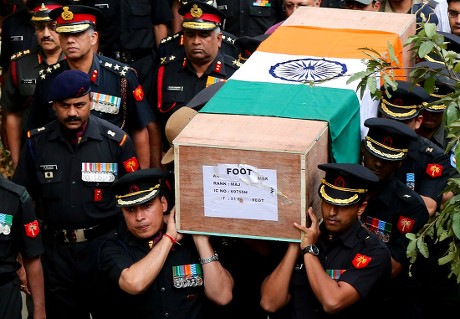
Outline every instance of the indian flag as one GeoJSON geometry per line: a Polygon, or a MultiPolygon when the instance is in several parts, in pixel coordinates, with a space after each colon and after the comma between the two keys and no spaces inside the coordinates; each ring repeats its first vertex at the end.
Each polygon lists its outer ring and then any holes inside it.
{"type": "Polygon", "coordinates": [[[227,82],[204,107],[200,112],[269,116],[328,121],[330,129],[331,149],[332,160],[338,162],[358,162],[361,137],[367,132],[362,124],[366,118],[377,116],[377,101],[372,100],[368,92],[362,99],[356,91],[358,82],[346,84],[350,76],[367,68],[362,60],[368,57],[358,48],[372,48],[379,52],[387,52],[389,42],[393,47],[397,58],[402,62],[402,44],[397,34],[387,32],[368,30],[330,29],[299,25],[287,25],[283,24],[259,46],[257,50],[227,82]]]}

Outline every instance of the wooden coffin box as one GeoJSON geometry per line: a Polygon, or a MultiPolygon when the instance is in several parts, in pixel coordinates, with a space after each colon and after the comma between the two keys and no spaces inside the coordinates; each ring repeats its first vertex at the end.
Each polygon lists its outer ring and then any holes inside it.
{"type": "Polygon", "coordinates": [[[296,242],[300,241],[300,232],[293,227],[294,222],[306,224],[306,207],[313,206],[316,214],[320,214],[320,200],[317,191],[321,179],[324,175],[317,165],[328,161],[328,122],[273,117],[198,113],[173,142],[175,154],[176,214],[177,230],[183,233],[217,235],[235,237],[279,240],[296,242]]]}

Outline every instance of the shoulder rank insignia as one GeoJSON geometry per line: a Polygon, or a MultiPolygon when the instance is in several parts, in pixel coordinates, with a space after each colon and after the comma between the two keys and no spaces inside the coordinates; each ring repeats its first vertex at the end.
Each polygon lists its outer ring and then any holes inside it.
{"type": "Polygon", "coordinates": [[[15,60],[25,55],[30,54],[30,50],[26,49],[28,50],[24,50],[16,53],[11,56],[11,60],[15,60]]]}
{"type": "Polygon", "coordinates": [[[441,176],[443,171],[443,166],[435,163],[431,163],[427,165],[426,169],[426,173],[431,177],[435,178],[441,176]]]}
{"type": "Polygon", "coordinates": [[[33,129],[28,131],[27,133],[27,137],[30,138],[32,136],[42,133],[46,131],[46,128],[45,127],[41,127],[39,128],[33,129]]]}
{"type": "Polygon", "coordinates": [[[400,232],[404,234],[411,232],[415,223],[415,220],[402,216],[400,216],[397,225],[397,227],[400,232]]]}
{"type": "Polygon", "coordinates": [[[42,80],[46,78],[50,75],[54,73],[57,70],[61,68],[61,64],[59,62],[55,64],[47,67],[46,68],[39,71],[39,76],[42,80]]]}
{"type": "Polygon", "coordinates": [[[26,236],[32,238],[33,238],[37,237],[40,232],[40,230],[39,225],[37,220],[34,220],[34,221],[24,225],[25,229],[26,236]]]}
{"type": "Polygon", "coordinates": [[[175,57],[177,56],[172,55],[168,56],[160,58],[160,64],[165,64],[169,62],[173,61],[177,58],[175,57]]]}
{"type": "Polygon", "coordinates": [[[353,259],[352,264],[353,264],[355,268],[363,268],[367,267],[370,262],[373,259],[369,257],[358,253],[357,253],[353,259]]]}

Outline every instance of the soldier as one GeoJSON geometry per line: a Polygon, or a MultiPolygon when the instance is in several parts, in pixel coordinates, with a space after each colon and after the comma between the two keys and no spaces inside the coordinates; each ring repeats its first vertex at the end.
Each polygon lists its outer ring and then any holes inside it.
{"type": "MultiPolygon", "coordinates": [[[[156,84],[156,110],[157,118],[161,118],[162,127],[164,133],[164,126],[169,116],[176,110],[185,105],[199,92],[206,87],[214,83],[227,80],[238,68],[234,63],[235,59],[220,52],[219,48],[222,41],[222,34],[220,29],[224,16],[217,8],[200,1],[192,1],[181,7],[179,13],[184,17],[183,21],[185,57],[168,56],[163,58],[157,71],[156,84]]],[[[165,148],[169,145],[167,141],[163,140],[165,148]]]]}
{"type": "Polygon", "coordinates": [[[127,173],[138,169],[139,165],[131,139],[124,131],[112,124],[91,114],[91,81],[88,73],[77,70],[66,70],[57,75],[50,87],[49,98],[52,103],[57,119],[40,128],[29,131],[27,141],[22,150],[18,166],[12,180],[26,187],[35,202],[37,215],[42,220],[45,251],[43,259],[47,313],[47,318],[87,319],[91,311],[92,318],[105,318],[103,309],[99,309],[99,299],[103,297],[98,294],[96,279],[98,275],[97,254],[100,244],[108,238],[114,237],[120,216],[113,194],[110,189],[112,182],[127,173]]]}
{"type": "Polygon", "coordinates": [[[381,318],[379,311],[382,303],[380,296],[385,283],[390,278],[391,268],[391,256],[386,246],[377,237],[362,226],[360,217],[367,207],[367,191],[378,181],[378,177],[368,169],[359,164],[335,163],[317,165],[327,173],[318,190],[321,200],[322,222],[319,221],[311,207],[308,210],[309,223],[305,226],[296,223],[292,226],[302,232],[301,243],[290,243],[286,253],[279,266],[263,281],[261,305],[264,309],[273,312],[287,305],[292,318],[354,318],[363,313],[372,313],[373,318],[381,318]]]}
{"type": "Polygon", "coordinates": [[[30,105],[35,88],[39,72],[60,61],[64,58],[59,42],[58,35],[55,30],[56,26],[56,22],[49,17],[49,12],[53,9],[61,6],[60,1],[43,1],[39,6],[35,7],[31,22],[34,27],[38,43],[37,47],[32,49],[19,52],[12,56],[10,66],[5,78],[5,82],[2,88],[1,102],[0,103],[5,116],[8,144],[14,169],[17,165],[21,147],[25,138],[25,128],[28,121],[28,116],[30,105]]]}
{"type": "Polygon", "coordinates": [[[151,108],[145,98],[143,88],[138,82],[134,70],[127,65],[105,57],[94,54],[92,46],[97,43],[98,33],[95,29],[97,21],[100,16],[100,11],[92,7],[71,5],[55,9],[50,12],[50,17],[57,22],[56,31],[59,35],[61,46],[66,56],[65,60],[42,72],[33,97],[28,127],[30,129],[40,127],[55,118],[53,112],[48,103],[48,92],[54,78],[65,70],[72,69],[87,72],[90,76],[93,96],[92,105],[92,113],[101,118],[105,119],[126,131],[132,137],[139,159],[141,167],[150,167],[150,157],[160,167],[160,142],[161,134],[158,126],[158,134],[152,135],[158,139],[156,148],[150,148],[147,125],[152,124],[156,126],[156,122],[151,108]]]}
{"type": "Polygon", "coordinates": [[[21,319],[22,303],[21,291],[31,293],[35,310],[35,319],[46,318],[45,311],[43,274],[40,256],[44,253],[41,230],[35,214],[32,200],[25,188],[7,180],[0,173],[0,201],[1,205],[0,222],[0,249],[1,253],[0,262],[0,318],[21,319]],[[20,283],[15,272],[21,267],[17,260],[19,252],[22,257],[22,262],[29,282],[25,285],[20,283]]]}
{"type": "MultiPolygon", "coordinates": [[[[439,208],[442,201],[442,193],[447,183],[448,178],[453,175],[453,168],[449,161],[449,156],[438,146],[424,137],[417,135],[417,139],[410,143],[408,155],[398,170],[396,174],[401,181],[421,195],[431,217],[439,208]]],[[[405,81],[397,81],[397,90],[389,88],[388,93],[384,92],[379,108],[380,116],[397,120],[402,122],[415,131],[419,128],[423,120],[423,116],[419,114],[423,104],[429,101],[430,97],[422,87],[413,85],[409,82],[405,81]]]]}
{"type": "Polygon", "coordinates": [[[114,240],[105,241],[100,250],[100,262],[103,273],[109,279],[111,299],[117,306],[112,306],[113,313],[106,318],[154,318],[165,317],[175,319],[182,318],[186,319],[203,318],[203,302],[207,299],[224,306],[232,299],[233,278],[219,261],[219,252],[215,251],[208,237],[203,235],[183,235],[176,231],[174,210],[168,215],[164,216],[168,207],[167,191],[162,185],[163,172],[158,169],[144,169],[126,175],[112,184],[117,201],[117,205],[121,207],[127,228],[127,233],[114,240]]]}
{"type": "Polygon", "coordinates": [[[381,118],[369,118],[363,123],[369,130],[362,143],[363,165],[375,173],[379,178],[379,182],[375,189],[370,193],[366,209],[361,216],[362,221],[370,231],[374,232],[389,248],[392,258],[392,278],[388,286],[384,304],[382,304],[381,311],[386,312],[389,317],[419,318],[422,316],[420,305],[420,291],[417,279],[409,276],[409,260],[406,253],[409,242],[406,233],[417,233],[428,221],[428,212],[424,202],[420,195],[402,183],[395,175],[396,171],[408,154],[409,141],[417,139],[416,133],[405,124],[391,119],[381,118]]]}

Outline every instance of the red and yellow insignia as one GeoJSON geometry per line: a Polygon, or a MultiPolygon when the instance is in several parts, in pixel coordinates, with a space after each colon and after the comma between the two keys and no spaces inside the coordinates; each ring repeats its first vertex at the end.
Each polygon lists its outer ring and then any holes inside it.
{"type": "Polygon", "coordinates": [[[397,225],[397,227],[400,232],[404,234],[407,233],[411,232],[415,223],[415,220],[402,216],[400,216],[397,225]]]}
{"type": "Polygon", "coordinates": [[[95,202],[98,202],[102,200],[102,189],[96,188],[98,189],[94,189],[94,191],[93,198],[95,202]]]}
{"type": "Polygon", "coordinates": [[[217,61],[216,64],[215,68],[215,72],[216,72],[220,73],[221,71],[222,66],[222,62],[221,61],[217,61]]]}
{"type": "Polygon", "coordinates": [[[144,93],[142,88],[141,85],[137,85],[139,86],[133,91],[133,95],[136,101],[142,101],[144,98],[144,93]]]}
{"type": "Polygon", "coordinates": [[[443,168],[444,167],[438,164],[428,164],[426,168],[426,172],[430,177],[434,177],[434,178],[438,177],[442,175],[443,168]]]}
{"type": "Polygon", "coordinates": [[[365,268],[369,264],[372,259],[372,258],[369,257],[358,253],[359,254],[356,254],[352,262],[352,263],[355,267],[356,268],[365,268]]]}
{"type": "Polygon", "coordinates": [[[39,225],[37,220],[34,220],[34,221],[25,225],[24,225],[27,238],[28,237],[35,238],[40,232],[40,230],[39,225]]]}
{"type": "Polygon", "coordinates": [[[123,162],[124,167],[127,172],[133,172],[139,169],[139,164],[136,156],[133,157],[123,162]]]}

